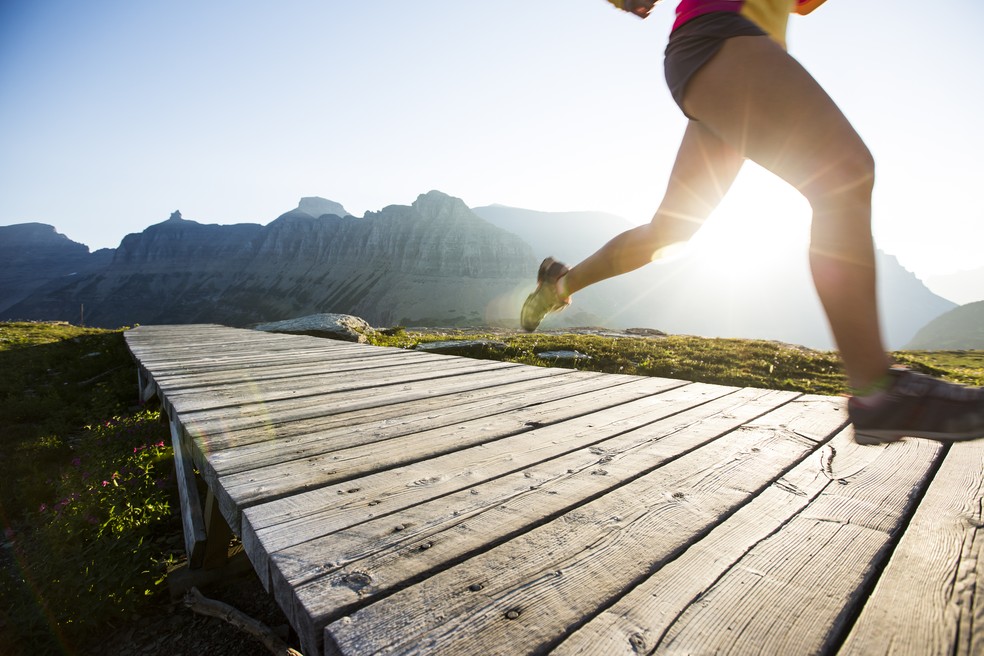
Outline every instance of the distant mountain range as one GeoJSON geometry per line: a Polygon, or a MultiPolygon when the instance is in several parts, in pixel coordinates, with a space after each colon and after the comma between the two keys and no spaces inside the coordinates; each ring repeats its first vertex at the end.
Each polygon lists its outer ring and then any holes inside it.
{"type": "MultiPolygon", "coordinates": [[[[570,310],[548,319],[544,326],[582,323],[575,309],[581,307],[598,316],[599,324],[616,327],[644,326],[674,333],[707,336],[771,339],[819,348],[833,348],[826,319],[812,284],[806,248],[781,251],[710,253],[695,249],[681,259],[659,262],[622,277],[601,283],[578,294],[570,310]]],[[[550,255],[569,263],[578,262],[627,227],[624,219],[603,213],[549,213],[499,206],[474,208],[477,215],[520,236],[531,245],[538,260],[550,255]]],[[[957,306],[931,292],[893,256],[877,252],[880,303],[887,346],[893,349],[901,348],[928,322],[957,306]]]]}
{"type": "MultiPolygon", "coordinates": [[[[35,284],[28,294],[6,294],[17,301],[0,309],[0,318],[77,320],[83,307],[86,324],[111,327],[133,324],[211,322],[242,326],[324,312],[357,314],[375,325],[459,325],[503,322],[515,315],[513,293],[535,275],[536,264],[531,249],[521,239],[476,217],[461,200],[433,192],[422,195],[410,206],[391,206],[355,219],[339,205],[320,199],[304,199],[298,207],[268,224],[206,225],[183,219],[177,211],[166,221],[125,237],[108,262],[71,275],[49,274],[31,265],[31,258],[21,258],[17,266],[0,265],[0,290],[31,279],[35,284]]],[[[39,264],[58,260],[59,253],[78,250],[69,240],[53,238],[51,228],[44,244],[38,243],[39,264]]],[[[6,232],[0,232],[0,243],[6,243],[6,232]]]]}
{"type": "MultiPolygon", "coordinates": [[[[537,264],[548,253],[574,264],[630,224],[615,215],[589,212],[548,213],[498,206],[470,209],[459,199],[432,190],[408,206],[393,205],[357,219],[335,202],[312,196],[268,224],[209,225],[186,220],[177,211],[167,220],[124,238],[118,248],[92,252],[42,223],[0,227],[0,319],[57,319],[108,327],[134,324],[212,322],[241,326],[326,312],[356,314],[376,326],[411,325],[449,326],[488,325],[516,326],[519,306],[533,286],[537,264]]],[[[819,348],[832,348],[825,319],[810,281],[806,253],[793,251],[749,258],[746,253],[711,257],[698,251],[676,261],[659,263],[581,292],[570,309],[548,320],[543,326],[650,327],[673,333],[772,339],[819,348]]],[[[889,348],[899,348],[911,341],[919,329],[957,306],[931,292],[892,257],[879,252],[880,292],[889,348]]]]}

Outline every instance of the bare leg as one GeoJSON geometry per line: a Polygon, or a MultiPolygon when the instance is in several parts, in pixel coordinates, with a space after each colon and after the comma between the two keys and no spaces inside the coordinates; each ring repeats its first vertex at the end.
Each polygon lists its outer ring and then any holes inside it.
{"type": "Polygon", "coordinates": [[[623,232],[575,267],[563,278],[564,292],[571,294],[599,281],[634,270],[651,262],[663,247],[689,240],[716,207],[733,182],[743,162],[743,157],[699,122],[690,121],[685,132],[664,198],[650,223],[623,232]]]}
{"type": "Polygon", "coordinates": [[[874,254],[870,226],[874,164],[870,153],[844,115],[807,71],[768,37],[738,37],[727,40],[719,53],[690,81],[685,102],[687,111],[741,154],[767,168],[798,189],[810,201],[813,211],[810,258],[814,281],[852,385],[859,389],[883,377],[889,364],[881,338],[876,301],[874,254]]]}

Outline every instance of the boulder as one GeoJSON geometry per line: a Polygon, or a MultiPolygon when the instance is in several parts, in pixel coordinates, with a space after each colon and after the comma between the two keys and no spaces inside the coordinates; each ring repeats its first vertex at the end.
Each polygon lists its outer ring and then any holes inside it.
{"type": "Polygon", "coordinates": [[[362,343],[367,341],[367,337],[376,331],[364,320],[355,316],[344,314],[322,313],[293,319],[256,325],[253,329],[271,332],[308,335],[362,343]]]}

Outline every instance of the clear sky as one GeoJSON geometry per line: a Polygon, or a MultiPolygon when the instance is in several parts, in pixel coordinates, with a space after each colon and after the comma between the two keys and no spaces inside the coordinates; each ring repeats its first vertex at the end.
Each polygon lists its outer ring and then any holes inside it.
{"type": "MultiPolygon", "coordinates": [[[[93,248],[117,246],[123,236],[164,220],[178,208],[186,218],[206,223],[267,223],[308,195],[340,201],[353,215],[413,201],[418,194],[437,188],[475,206],[497,203],[544,211],[603,210],[639,223],[648,220],[662,193],[685,121],[665,90],[661,59],[676,2],[664,0],[646,22],[618,11],[602,0],[287,0],[280,2],[244,0],[4,0],[0,5],[0,225],[40,221],[93,248]]],[[[830,0],[810,17],[790,19],[790,49],[831,93],[873,150],[878,164],[874,225],[877,243],[921,277],[984,266],[984,45],[984,4],[975,0],[830,0]]],[[[749,166],[708,228],[705,243],[718,248],[784,247],[805,235],[809,209],[797,195],[762,171],[749,166]]]]}

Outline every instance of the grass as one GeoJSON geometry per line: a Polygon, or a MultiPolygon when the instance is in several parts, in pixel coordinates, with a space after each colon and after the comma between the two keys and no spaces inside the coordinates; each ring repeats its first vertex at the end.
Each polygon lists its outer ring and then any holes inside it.
{"type": "Polygon", "coordinates": [[[136,373],[121,332],[81,328],[62,324],[0,323],[0,439],[0,514],[4,532],[0,559],[0,653],[62,653],[79,649],[105,628],[140,613],[163,587],[165,566],[174,556],[171,538],[174,533],[172,462],[167,431],[157,412],[136,407],[136,373]]]}
{"type": "MultiPolygon", "coordinates": [[[[122,332],[43,323],[0,323],[0,515],[4,530],[0,552],[0,654],[34,654],[97,651],[100,633],[156,610],[167,567],[182,555],[169,433],[158,412],[137,406],[135,368],[126,348],[122,332]]],[[[846,382],[836,355],[774,342],[686,337],[617,337],[586,334],[477,334],[470,332],[425,333],[394,329],[373,337],[377,345],[411,349],[422,343],[449,340],[463,342],[451,351],[468,356],[555,367],[540,355],[547,351],[568,350],[588,355],[575,364],[581,370],[668,377],[730,385],[785,389],[818,394],[844,394],[846,382]]],[[[895,354],[897,361],[932,374],[970,384],[984,385],[984,351],[963,352],[908,352],[895,354]]]]}
{"type": "MultiPolygon", "coordinates": [[[[835,395],[848,393],[847,381],[837,354],[772,341],[731,339],[713,339],[689,336],[643,337],[564,333],[501,334],[454,331],[434,333],[397,329],[378,334],[371,339],[375,345],[408,348],[435,341],[463,341],[463,347],[442,351],[465,356],[519,362],[542,366],[557,366],[539,355],[551,351],[575,351],[590,357],[565,365],[583,370],[665,377],[717,384],[788,390],[814,394],[835,395]]],[[[984,351],[964,351],[960,352],[900,352],[893,354],[894,361],[920,371],[966,384],[984,385],[984,351]]]]}

